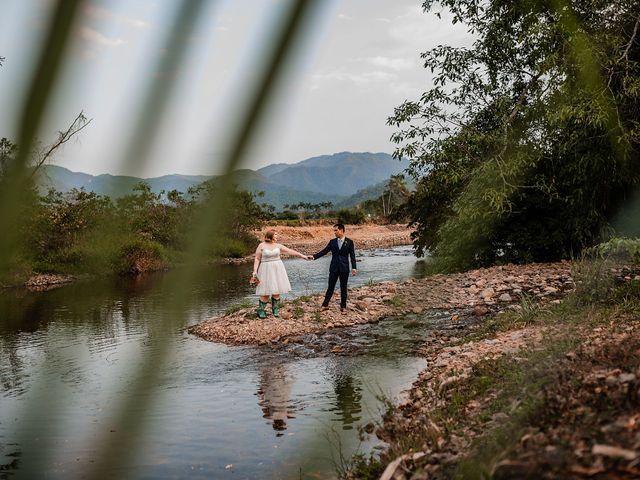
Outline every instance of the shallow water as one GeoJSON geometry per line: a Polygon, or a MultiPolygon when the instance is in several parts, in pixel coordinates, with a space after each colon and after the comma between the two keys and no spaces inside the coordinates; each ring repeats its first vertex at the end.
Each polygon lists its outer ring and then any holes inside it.
{"type": "MultiPolygon", "coordinates": [[[[177,283],[185,281],[178,270],[135,278],[106,278],[73,284],[47,292],[5,291],[0,296],[0,478],[76,478],[80,477],[159,478],[332,478],[341,464],[339,451],[347,458],[356,451],[370,452],[378,444],[374,437],[359,439],[358,427],[380,419],[380,394],[396,399],[426,364],[412,352],[425,333],[420,329],[405,330],[392,321],[342,330],[339,342],[351,345],[347,352],[333,354],[329,348],[297,354],[294,344],[287,349],[232,347],[205,342],[185,333],[185,327],[224,311],[231,304],[255,298],[246,282],[252,265],[206,267],[185,286],[189,293],[186,307],[172,317],[177,283]]],[[[396,280],[421,276],[422,268],[407,246],[369,252],[359,258],[359,275],[349,280],[352,287],[371,281],[396,280]]],[[[285,260],[294,291],[290,296],[322,291],[326,284],[329,258],[312,262],[285,260]]],[[[331,332],[316,341],[332,344],[331,332]]]]}

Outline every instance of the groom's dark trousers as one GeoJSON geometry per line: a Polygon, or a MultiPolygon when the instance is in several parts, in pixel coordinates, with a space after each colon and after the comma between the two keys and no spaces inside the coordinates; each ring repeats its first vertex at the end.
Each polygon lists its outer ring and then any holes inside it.
{"type": "Polygon", "coordinates": [[[329,278],[328,289],[327,289],[323,303],[324,307],[328,305],[333,295],[337,281],[340,280],[340,302],[341,308],[346,308],[347,300],[347,287],[349,276],[349,272],[329,272],[329,278]]]}
{"type": "Polygon", "coordinates": [[[345,237],[341,248],[339,248],[337,239],[332,239],[323,250],[313,255],[314,259],[321,257],[331,252],[332,256],[330,267],[328,288],[323,302],[323,306],[327,306],[333,295],[337,281],[340,280],[341,300],[341,308],[346,308],[347,298],[347,286],[350,272],[349,261],[351,261],[351,268],[356,270],[356,262],[354,244],[349,238],[345,237]]]}

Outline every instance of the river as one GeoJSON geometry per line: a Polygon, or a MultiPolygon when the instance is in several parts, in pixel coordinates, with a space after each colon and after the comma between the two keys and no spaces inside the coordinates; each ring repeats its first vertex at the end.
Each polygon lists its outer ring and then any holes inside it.
{"type": "MultiPolygon", "coordinates": [[[[0,478],[138,478],[160,479],[183,478],[335,478],[344,458],[358,451],[368,454],[380,445],[373,435],[360,436],[358,427],[380,419],[384,397],[397,400],[425,366],[425,361],[413,354],[414,344],[420,340],[420,332],[412,333],[389,320],[380,324],[355,327],[342,332],[360,346],[354,354],[319,353],[303,356],[267,347],[232,347],[206,342],[185,333],[185,327],[220,313],[233,304],[246,300],[255,301],[248,279],[252,265],[204,267],[186,286],[189,293],[183,321],[175,328],[157,329],[181,277],[179,270],[131,278],[111,277],[82,281],[46,292],[4,291],[0,295],[0,478]]],[[[409,246],[365,252],[359,258],[359,275],[350,279],[350,286],[422,276],[422,264],[413,257],[409,246]]],[[[314,261],[285,260],[294,291],[288,297],[322,291],[326,283],[329,258],[314,261]]]]}

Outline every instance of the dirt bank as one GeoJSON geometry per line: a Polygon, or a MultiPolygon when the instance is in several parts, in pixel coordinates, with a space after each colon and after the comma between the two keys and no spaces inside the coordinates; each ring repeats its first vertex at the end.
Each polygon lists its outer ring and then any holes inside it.
{"type": "MultiPolygon", "coordinates": [[[[385,248],[400,245],[407,245],[412,243],[410,236],[413,230],[403,225],[367,225],[346,226],[346,236],[353,240],[357,249],[385,248]]],[[[317,251],[321,249],[334,237],[333,228],[329,225],[321,226],[297,227],[267,227],[255,233],[259,238],[263,237],[264,231],[270,228],[274,228],[279,234],[280,242],[295,249],[303,248],[309,251],[317,251]]]]}
{"type": "MultiPolygon", "coordinates": [[[[400,245],[412,245],[411,234],[414,230],[403,225],[381,225],[367,224],[365,225],[347,225],[345,235],[354,241],[356,251],[379,248],[387,248],[400,245]]],[[[254,232],[257,238],[263,239],[265,230],[272,229],[279,233],[278,241],[284,245],[306,254],[313,254],[325,247],[328,242],[335,237],[332,225],[316,225],[312,226],[298,226],[294,227],[284,226],[267,226],[260,230],[254,232]]],[[[237,259],[225,259],[223,263],[244,263],[253,261],[253,255],[237,259]]]]}
{"type": "Polygon", "coordinates": [[[345,316],[341,314],[338,307],[339,299],[335,298],[329,311],[320,311],[322,296],[303,297],[283,303],[280,318],[270,316],[265,320],[257,320],[255,306],[245,306],[220,317],[214,317],[190,328],[189,332],[199,336],[206,340],[234,345],[243,344],[262,344],[286,341],[287,337],[317,332],[333,328],[378,321],[382,318],[405,313],[419,313],[431,309],[469,309],[475,316],[483,316],[492,311],[517,307],[523,296],[546,302],[558,302],[563,293],[573,288],[569,262],[547,264],[511,265],[475,270],[464,273],[447,275],[436,275],[420,280],[411,279],[404,282],[387,282],[350,289],[350,303],[345,316]]]}

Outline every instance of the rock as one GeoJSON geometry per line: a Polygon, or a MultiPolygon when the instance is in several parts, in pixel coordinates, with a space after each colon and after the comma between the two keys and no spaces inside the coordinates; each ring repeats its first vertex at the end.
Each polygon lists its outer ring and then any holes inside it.
{"type": "Polygon", "coordinates": [[[366,311],[368,308],[368,303],[364,301],[356,301],[354,304],[357,309],[362,311],[366,311]]]}
{"type": "Polygon", "coordinates": [[[475,316],[483,316],[490,312],[488,308],[484,306],[478,305],[473,308],[472,314],[475,316]]]}
{"type": "Polygon", "coordinates": [[[618,382],[621,383],[627,383],[632,382],[636,380],[636,378],[635,374],[631,373],[622,373],[618,378],[618,382]]]}
{"type": "Polygon", "coordinates": [[[504,302],[510,302],[512,301],[512,297],[507,293],[505,293],[499,296],[499,301],[504,302]]]}
{"type": "Polygon", "coordinates": [[[491,299],[495,296],[495,292],[494,289],[489,287],[489,288],[484,289],[480,294],[480,295],[484,300],[491,299]]]}
{"type": "Polygon", "coordinates": [[[592,454],[606,456],[606,457],[621,458],[625,460],[630,461],[634,460],[639,457],[638,452],[610,445],[598,444],[594,444],[592,450],[592,454]]]}
{"type": "Polygon", "coordinates": [[[422,312],[422,308],[420,307],[416,307],[412,308],[411,312],[415,314],[421,314],[422,312]]]}

